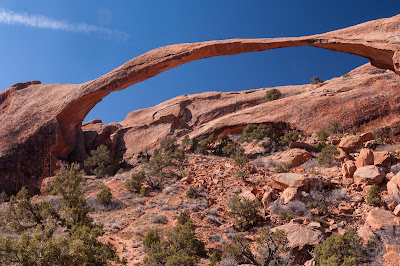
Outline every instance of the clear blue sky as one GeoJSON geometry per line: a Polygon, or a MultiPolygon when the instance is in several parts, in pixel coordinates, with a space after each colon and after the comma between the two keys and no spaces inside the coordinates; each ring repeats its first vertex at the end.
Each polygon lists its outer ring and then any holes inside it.
{"type": "MultiPolygon", "coordinates": [[[[6,89],[14,83],[39,80],[43,83],[82,83],[101,76],[131,59],[152,49],[170,44],[232,38],[256,38],[298,36],[321,33],[400,13],[400,1],[394,0],[301,1],[295,0],[278,1],[258,0],[239,1],[213,0],[192,1],[188,0],[160,0],[156,1],[124,0],[109,1],[79,0],[58,1],[50,0],[0,0],[0,90],[6,89]]],[[[206,59],[183,65],[119,92],[111,93],[87,115],[86,121],[100,117],[105,122],[119,122],[131,111],[155,105],[178,95],[210,91],[227,91],[251,89],[255,88],[308,83],[313,75],[325,80],[343,74],[368,61],[360,57],[309,47],[298,47],[206,59]]]]}

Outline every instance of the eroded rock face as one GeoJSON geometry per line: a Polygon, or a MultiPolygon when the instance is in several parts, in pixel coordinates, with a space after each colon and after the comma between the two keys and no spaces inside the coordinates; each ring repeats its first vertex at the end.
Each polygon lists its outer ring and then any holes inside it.
{"type": "MultiPolygon", "coordinates": [[[[172,45],[156,49],[133,59],[102,77],[83,84],[40,84],[36,82],[17,84],[0,93],[0,171],[0,187],[10,193],[16,192],[23,186],[27,186],[32,194],[38,192],[41,180],[47,176],[52,175],[57,159],[67,159],[76,146],[82,146],[81,140],[85,138],[81,128],[83,119],[94,106],[112,91],[121,90],[177,66],[203,58],[288,47],[308,45],[358,55],[369,59],[374,66],[400,73],[400,43],[398,35],[400,28],[400,15],[391,18],[376,20],[333,32],[304,37],[261,39],[237,39],[172,45]]],[[[187,107],[191,97],[182,97],[181,101],[169,102],[170,109],[153,109],[152,116],[142,115],[150,110],[132,112],[121,124],[124,128],[113,133],[114,150],[116,158],[131,159],[137,150],[130,151],[129,144],[135,143],[138,149],[150,148],[152,143],[171,133],[183,121],[188,127],[191,123],[204,125],[200,130],[191,132],[191,136],[202,135],[212,131],[233,128],[246,122],[291,121],[301,129],[309,126],[310,122],[302,120],[303,116],[295,115],[300,109],[305,114],[323,116],[345,99],[345,103],[351,107],[351,98],[356,96],[360,98],[356,108],[348,110],[344,124],[358,123],[363,126],[365,117],[370,117],[372,121],[391,110],[396,109],[398,105],[382,105],[377,94],[391,94],[380,88],[379,83],[386,83],[385,88],[396,87],[398,77],[390,76],[383,81],[373,78],[364,93],[353,91],[352,87],[362,80],[356,80],[350,87],[342,85],[347,80],[339,81],[333,88],[327,82],[324,89],[342,95],[330,99],[332,93],[321,90],[312,91],[303,96],[287,98],[272,104],[261,104],[259,101],[262,91],[252,95],[254,102],[244,98],[244,105],[240,105],[236,99],[233,105],[223,105],[212,113],[203,111],[197,120],[191,120],[194,113],[187,107]],[[380,112],[368,111],[361,117],[352,118],[357,110],[362,109],[372,101],[379,102],[380,112]],[[141,125],[151,126],[153,132],[140,131],[140,126],[132,125],[132,116],[142,119],[141,125]],[[294,106],[293,110],[280,113],[264,113],[271,108],[282,108],[289,105],[294,106]],[[138,134],[125,134],[131,130],[137,130],[138,134]],[[242,107],[247,105],[253,107],[244,111],[242,107]],[[137,141],[150,138],[149,142],[137,141]],[[321,107],[327,111],[321,113],[321,107]],[[181,109],[191,111],[184,113],[181,109]],[[340,86],[342,91],[335,90],[340,86]]],[[[397,92],[391,92],[395,97],[390,97],[387,101],[399,102],[397,92]]],[[[304,91],[314,89],[310,84],[295,89],[304,91]]],[[[73,152],[74,156],[84,156],[81,149],[73,152]]],[[[208,97],[221,97],[222,93],[210,93],[208,97]]],[[[290,91],[292,87],[286,87],[282,90],[290,91]]],[[[364,77],[362,84],[368,80],[364,77]]],[[[336,113],[331,115],[337,119],[336,113]]],[[[391,117],[396,122],[397,117],[391,117]]]]}

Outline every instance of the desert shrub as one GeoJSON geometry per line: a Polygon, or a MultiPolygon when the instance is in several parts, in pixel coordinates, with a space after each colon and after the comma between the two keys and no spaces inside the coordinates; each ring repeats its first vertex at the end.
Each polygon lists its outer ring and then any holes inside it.
{"type": "Polygon", "coordinates": [[[166,224],[168,220],[167,220],[166,216],[162,215],[157,215],[153,217],[152,221],[153,223],[162,224],[166,224]]]}
{"type": "Polygon", "coordinates": [[[328,125],[327,132],[331,134],[340,134],[344,132],[342,124],[339,121],[335,120],[330,120],[328,123],[328,125]]]}
{"type": "Polygon", "coordinates": [[[323,242],[317,245],[314,250],[315,259],[317,264],[320,265],[338,266],[343,265],[358,265],[360,261],[364,256],[364,252],[362,246],[362,240],[354,229],[349,229],[345,236],[334,233],[323,242]]]}
{"type": "Polygon", "coordinates": [[[296,217],[295,216],[292,212],[289,212],[291,211],[285,209],[281,209],[279,212],[279,217],[280,215],[281,219],[287,221],[285,222],[289,222],[296,217]]]}
{"type": "Polygon", "coordinates": [[[287,132],[282,136],[280,138],[280,144],[286,146],[290,145],[291,142],[295,142],[295,141],[299,140],[300,136],[300,133],[296,130],[292,130],[287,132]]]}
{"type": "Polygon", "coordinates": [[[148,241],[152,244],[147,244],[147,256],[144,261],[145,265],[195,265],[199,257],[205,255],[204,243],[197,239],[195,235],[195,228],[192,221],[189,219],[184,225],[178,224],[167,234],[166,239],[162,239],[159,237],[151,237],[156,241],[148,241]]]}
{"type": "Polygon", "coordinates": [[[286,265],[288,262],[287,258],[283,258],[284,253],[288,251],[288,241],[285,232],[282,230],[277,230],[273,232],[268,228],[263,228],[259,230],[256,240],[256,252],[252,252],[248,241],[242,233],[237,234],[230,242],[223,247],[223,259],[225,260],[229,259],[241,264],[249,264],[261,266],[262,265],[286,265]]]}
{"type": "Polygon", "coordinates": [[[187,197],[190,198],[196,198],[197,196],[197,194],[196,189],[191,186],[190,186],[187,191],[186,194],[187,197]]]}
{"type": "Polygon", "coordinates": [[[379,205],[380,201],[381,203],[380,189],[376,184],[372,185],[370,189],[368,190],[366,199],[366,203],[370,205],[379,205]]]}
{"type": "Polygon", "coordinates": [[[226,156],[231,156],[232,153],[233,155],[239,145],[232,140],[232,139],[227,136],[220,135],[217,140],[216,143],[217,143],[214,148],[213,154],[219,156],[225,155],[226,156]]]}
{"type": "Polygon", "coordinates": [[[112,175],[114,170],[114,166],[112,164],[112,158],[111,153],[108,148],[104,145],[100,145],[96,150],[92,150],[90,153],[91,155],[88,159],[84,161],[84,165],[90,169],[90,172],[94,174],[99,177],[104,177],[107,175],[112,175]]]}
{"type": "Polygon", "coordinates": [[[153,229],[148,232],[143,240],[143,245],[148,248],[150,248],[154,245],[159,244],[161,240],[160,239],[159,233],[158,230],[153,229]]]}
{"type": "Polygon", "coordinates": [[[328,138],[330,134],[324,130],[322,129],[321,129],[316,132],[316,134],[319,142],[320,144],[325,146],[327,139],[328,138]]]}
{"type": "Polygon", "coordinates": [[[342,75],[342,77],[346,78],[350,77],[350,74],[346,73],[347,74],[342,75]]]}
{"type": "Polygon", "coordinates": [[[280,173],[285,173],[289,172],[292,167],[293,166],[291,162],[284,162],[280,163],[275,169],[275,172],[280,173]]]}
{"type": "Polygon", "coordinates": [[[148,196],[148,192],[149,194],[147,187],[143,186],[140,188],[140,195],[144,196],[148,196]]]}
{"type": "Polygon", "coordinates": [[[188,211],[186,210],[184,211],[182,211],[179,215],[177,219],[178,223],[182,225],[184,225],[189,219],[190,221],[190,216],[188,211]]]}
{"type": "Polygon", "coordinates": [[[236,150],[235,154],[232,155],[232,159],[233,157],[235,164],[239,167],[240,171],[249,161],[249,160],[246,154],[245,154],[243,149],[240,149],[236,150]]]}
{"type": "Polygon", "coordinates": [[[89,210],[81,189],[81,183],[85,180],[74,165],[60,171],[48,188],[48,192],[61,195],[62,201],[57,210],[50,202],[43,201],[32,203],[26,189],[22,189],[17,195],[10,198],[10,203],[6,213],[6,224],[20,236],[16,239],[7,238],[0,236],[0,261],[2,265],[107,265],[109,260],[121,262],[116,255],[115,250],[110,243],[104,244],[96,239],[103,234],[101,226],[95,224],[88,214],[89,210]],[[57,231],[57,236],[53,233],[57,231]]]}
{"type": "Polygon", "coordinates": [[[212,150],[214,142],[214,134],[212,134],[207,137],[207,138],[200,141],[198,145],[200,152],[205,153],[208,151],[206,150],[212,150]]]}
{"type": "Polygon", "coordinates": [[[311,84],[316,84],[323,83],[323,80],[319,79],[319,78],[314,76],[314,77],[309,80],[311,80],[311,84]]]}
{"type": "Polygon", "coordinates": [[[111,191],[109,187],[103,189],[97,194],[96,198],[98,202],[104,206],[110,205],[112,202],[112,195],[111,191]]]}
{"type": "Polygon", "coordinates": [[[244,142],[251,142],[254,140],[261,140],[265,138],[266,137],[270,136],[271,132],[269,126],[264,124],[261,124],[257,126],[252,124],[248,124],[243,130],[241,134],[241,141],[244,142]]]}
{"type": "Polygon", "coordinates": [[[393,137],[393,131],[391,127],[387,126],[386,127],[380,128],[373,131],[374,136],[376,141],[380,144],[384,143],[386,141],[392,137],[393,137]]]}
{"type": "Polygon", "coordinates": [[[238,196],[234,196],[231,201],[230,209],[227,213],[227,215],[234,218],[235,226],[240,230],[247,230],[257,225],[262,221],[262,217],[259,212],[262,206],[262,204],[257,200],[253,201],[243,197],[238,196]]]}
{"type": "Polygon", "coordinates": [[[266,102],[272,101],[281,98],[281,92],[277,89],[273,89],[266,91],[264,98],[266,102]]]}
{"type": "Polygon", "coordinates": [[[334,164],[337,160],[337,159],[338,158],[334,157],[339,155],[339,150],[338,152],[337,146],[333,145],[328,145],[322,149],[318,156],[318,164],[321,165],[330,165],[334,164]]]}
{"type": "Polygon", "coordinates": [[[140,192],[141,188],[143,183],[146,178],[146,175],[144,171],[140,171],[136,173],[134,173],[131,175],[131,179],[126,181],[125,184],[125,188],[130,191],[135,192],[140,192]]]}
{"type": "Polygon", "coordinates": [[[215,251],[214,251],[210,257],[210,262],[209,266],[216,266],[219,261],[221,260],[221,256],[219,252],[215,251]]]}
{"type": "Polygon", "coordinates": [[[0,203],[3,203],[8,201],[9,199],[9,198],[6,192],[4,191],[3,190],[0,194],[0,203]]]}

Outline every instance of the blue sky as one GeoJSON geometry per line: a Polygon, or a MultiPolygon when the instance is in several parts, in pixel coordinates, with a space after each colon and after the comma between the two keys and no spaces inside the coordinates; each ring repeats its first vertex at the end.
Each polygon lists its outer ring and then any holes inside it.
{"type": "MultiPolygon", "coordinates": [[[[285,1],[251,0],[245,1],[205,0],[199,1],[183,0],[157,1],[121,0],[112,1],[98,0],[70,0],[66,1],[42,0],[0,0],[0,90],[6,89],[14,83],[39,80],[43,83],[82,83],[99,77],[135,57],[152,49],[170,44],[234,38],[257,38],[299,36],[321,33],[400,13],[400,1],[393,0],[333,1],[307,1],[289,0],[285,1]]],[[[245,54],[212,58],[196,61],[171,70],[119,92],[111,93],[89,113],[85,121],[98,118],[106,122],[119,122],[131,111],[155,105],[178,95],[210,91],[231,91],[276,86],[308,83],[314,75],[324,80],[345,74],[352,69],[367,62],[365,58],[309,47],[297,47],[245,54]]]]}

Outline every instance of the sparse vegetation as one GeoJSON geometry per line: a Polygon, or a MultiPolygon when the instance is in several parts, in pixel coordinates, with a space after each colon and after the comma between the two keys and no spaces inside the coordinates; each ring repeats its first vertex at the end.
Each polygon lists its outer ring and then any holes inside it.
{"type": "Polygon", "coordinates": [[[313,76],[315,77],[311,78],[311,84],[315,84],[314,85],[316,84],[323,83],[323,80],[319,79],[320,78],[313,76]]]}
{"type": "Polygon", "coordinates": [[[105,206],[110,205],[112,202],[112,194],[110,188],[107,188],[109,187],[103,189],[97,194],[96,198],[99,203],[105,206]]]}
{"type": "Polygon", "coordinates": [[[147,256],[144,261],[145,265],[183,265],[194,266],[197,262],[200,256],[204,256],[206,253],[204,249],[204,243],[197,239],[195,235],[195,229],[192,220],[188,219],[183,225],[178,223],[164,239],[159,236],[157,232],[151,231],[148,233],[144,239],[144,244],[147,248],[147,256]]]}
{"type": "Polygon", "coordinates": [[[259,266],[266,265],[288,265],[289,259],[284,255],[288,250],[288,241],[285,232],[281,230],[277,230],[273,232],[268,228],[261,228],[256,239],[257,246],[255,254],[251,251],[249,242],[242,233],[237,234],[231,241],[231,242],[223,247],[223,260],[231,259],[238,264],[250,264],[259,266]]]}
{"type": "Polygon", "coordinates": [[[191,186],[190,186],[187,191],[186,194],[187,197],[190,198],[195,198],[197,197],[197,193],[196,189],[191,186]]]}
{"type": "Polygon", "coordinates": [[[115,167],[112,164],[112,157],[110,152],[106,145],[101,145],[95,150],[90,151],[91,155],[84,163],[85,167],[89,168],[91,173],[92,173],[99,177],[104,177],[107,175],[112,175],[115,167]]]}
{"type": "Polygon", "coordinates": [[[5,191],[2,191],[0,194],[0,203],[3,203],[8,201],[9,199],[9,198],[5,191]]]}
{"type": "Polygon", "coordinates": [[[291,142],[295,142],[295,141],[299,140],[300,136],[300,133],[296,130],[292,130],[287,132],[282,136],[280,137],[280,141],[281,145],[286,146],[290,145],[291,142]]]}
{"type": "Polygon", "coordinates": [[[214,251],[210,257],[210,262],[209,266],[213,266],[217,265],[217,263],[221,260],[221,256],[219,252],[215,251],[214,251]]]}
{"type": "Polygon", "coordinates": [[[280,173],[285,173],[289,172],[292,167],[293,166],[291,162],[284,162],[280,163],[275,169],[275,172],[280,173]]]}
{"type": "Polygon", "coordinates": [[[362,246],[362,240],[354,229],[349,229],[344,236],[334,233],[323,242],[317,245],[314,250],[315,258],[317,265],[327,265],[332,266],[349,265],[359,265],[360,261],[365,255],[362,246]]]}
{"type": "Polygon", "coordinates": [[[326,142],[328,138],[330,135],[329,133],[322,129],[321,129],[316,132],[319,143],[323,146],[322,147],[326,146],[326,142]]]}
{"type": "Polygon", "coordinates": [[[372,185],[370,189],[368,190],[366,199],[366,203],[370,205],[374,205],[376,206],[380,204],[381,200],[380,192],[380,188],[376,185],[372,185]]]}
{"type": "Polygon", "coordinates": [[[318,156],[318,164],[321,165],[327,165],[329,166],[334,164],[337,160],[336,156],[340,155],[339,154],[339,151],[337,150],[337,146],[333,145],[329,145],[324,147],[323,147],[321,151],[318,156]]]}
{"type": "Polygon", "coordinates": [[[376,130],[373,131],[373,132],[375,139],[378,143],[378,144],[382,144],[386,142],[386,141],[392,137],[393,137],[393,131],[391,127],[387,126],[386,127],[380,128],[376,130]]]}
{"type": "Polygon", "coordinates": [[[243,197],[237,196],[233,196],[231,204],[230,209],[226,214],[234,218],[235,226],[240,230],[245,231],[255,226],[260,223],[263,219],[259,212],[262,206],[262,204],[257,200],[253,201],[243,197]]]}
{"type": "Polygon", "coordinates": [[[97,238],[103,234],[101,226],[95,224],[88,214],[89,208],[82,194],[81,185],[84,179],[75,165],[60,171],[52,183],[48,186],[48,191],[54,194],[61,195],[62,199],[59,210],[54,208],[50,202],[44,201],[33,203],[26,189],[22,189],[17,195],[10,198],[10,203],[6,213],[6,224],[20,237],[16,239],[5,237],[0,237],[0,261],[2,265],[107,265],[110,260],[121,263],[112,245],[99,242],[97,238]]]}
{"type": "Polygon", "coordinates": [[[248,124],[243,130],[241,136],[241,141],[244,142],[251,142],[254,140],[261,140],[271,135],[270,129],[269,125],[261,124],[257,126],[252,124],[248,124]]]}
{"type": "Polygon", "coordinates": [[[280,98],[281,98],[281,92],[277,89],[272,89],[267,91],[266,92],[266,93],[264,97],[265,101],[267,102],[276,100],[280,98]]]}
{"type": "Polygon", "coordinates": [[[146,178],[146,175],[144,171],[139,171],[141,172],[134,173],[131,175],[131,179],[126,181],[125,184],[125,188],[129,190],[130,191],[139,193],[141,189],[143,183],[146,178]]]}
{"type": "Polygon", "coordinates": [[[330,120],[328,123],[328,125],[327,132],[331,134],[332,135],[338,134],[342,134],[344,131],[342,124],[339,121],[335,120],[330,120]]]}

